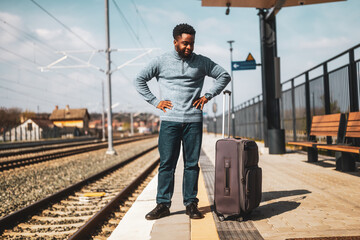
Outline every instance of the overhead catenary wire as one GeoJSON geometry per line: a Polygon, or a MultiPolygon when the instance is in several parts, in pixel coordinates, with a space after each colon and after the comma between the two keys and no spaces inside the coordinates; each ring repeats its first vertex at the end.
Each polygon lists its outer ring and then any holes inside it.
{"type": "Polygon", "coordinates": [[[45,99],[33,96],[23,92],[12,89],[7,87],[1,86],[0,87],[1,89],[5,89],[9,91],[14,92],[18,94],[23,94],[21,95],[25,96],[35,99],[42,101],[45,101],[47,103],[52,102],[50,103],[56,104],[58,103],[53,102],[48,99],[45,99]]]}
{"type": "Polygon", "coordinates": [[[135,0],[132,0],[132,2],[136,11],[137,15],[139,16],[140,20],[144,26],[149,36],[149,37],[156,47],[157,46],[158,46],[154,39],[153,39],[152,35],[147,26],[140,12],[137,7],[137,6],[134,1],[135,0]]]}
{"type": "MultiPolygon", "coordinates": [[[[13,51],[8,50],[0,46],[0,50],[1,49],[16,56],[33,64],[35,64],[32,60],[22,56],[18,54],[13,52],[13,51]]],[[[64,75],[63,73],[58,73],[60,72],[52,71],[60,75],[66,79],[70,78],[69,77],[64,75]]],[[[92,88],[97,91],[98,91],[98,88],[96,88],[92,86],[85,83],[88,86],[92,88]]],[[[80,79],[75,79],[78,81],[83,83],[85,82],[78,80],[80,79]]]]}
{"type": "MultiPolygon", "coordinates": [[[[56,52],[56,50],[47,43],[41,40],[34,34],[32,34],[18,28],[2,19],[0,19],[3,23],[8,25],[14,29],[23,33],[23,34],[18,36],[21,41],[20,38],[27,39],[35,41],[39,43],[36,47],[42,47],[43,51],[45,49],[50,50],[56,52]]],[[[6,48],[0,47],[4,51],[14,55],[24,61],[17,61],[15,65],[21,70],[21,65],[26,65],[25,61],[29,63],[37,65],[36,63],[29,54],[28,56],[24,55],[18,54],[16,50],[12,50],[3,46],[6,48]]],[[[75,33],[72,29],[67,26],[58,18],[49,11],[39,4],[37,0],[29,0],[47,14],[50,17],[81,40],[82,36],[75,33]]],[[[85,84],[98,92],[99,89],[88,84],[89,81],[86,80],[80,81],[81,79],[72,76],[68,76],[60,72],[56,71],[51,71],[63,77],[68,80],[70,78],[74,80],[79,81],[85,84]]],[[[129,25],[125,25],[133,32],[129,35],[135,36],[137,42],[142,46],[139,36],[135,32],[123,13],[124,20],[129,25]]],[[[96,49],[90,43],[83,39],[85,44],[93,49],[96,49]]],[[[129,81],[131,81],[125,74],[125,73],[120,70],[119,72],[123,75],[123,77],[129,81]]],[[[42,77],[43,79],[50,80],[56,80],[43,77],[43,74],[37,74],[33,72],[32,73],[42,77]]],[[[120,9],[118,5],[115,1],[116,6],[120,9]]],[[[26,69],[24,70],[31,72],[30,70],[26,69]]],[[[60,78],[58,77],[55,79],[57,80],[60,78]]],[[[28,47],[25,44],[24,47],[28,47]]],[[[113,60],[111,64],[114,64],[113,60]]],[[[10,29],[9,27],[5,29],[10,29]]],[[[151,33],[148,31],[149,35],[151,33]]],[[[153,41],[152,37],[151,38],[153,41]]],[[[80,69],[83,70],[85,69],[80,69]]]]}
{"type": "MultiPolygon", "coordinates": [[[[0,25],[0,29],[10,35],[18,39],[20,39],[19,37],[9,31],[5,29],[1,26],[0,25]]],[[[50,58],[50,56],[48,52],[43,50],[42,50],[47,56],[48,57],[50,58]]],[[[29,45],[32,43],[28,42],[25,42],[25,44],[29,45]]],[[[34,58],[33,62],[36,63],[36,61],[34,58]]],[[[34,41],[33,44],[35,44],[34,41]]],[[[39,49],[41,49],[40,47],[39,49]]]]}
{"type": "Polygon", "coordinates": [[[17,27],[5,20],[1,18],[0,17],[0,21],[4,24],[22,33],[29,39],[34,40],[40,43],[45,46],[50,50],[54,52],[58,51],[51,46],[45,42],[36,37],[17,27]]]}
{"type": "MultiPolygon", "coordinates": [[[[32,63],[37,66],[37,64],[34,56],[34,59],[31,59],[17,53],[8,49],[6,49],[2,47],[0,47],[2,50],[12,54],[22,59],[32,63]]],[[[2,27],[0,26],[1,29],[14,37],[15,37],[20,40],[22,40],[17,36],[14,35],[16,34],[13,34],[6,30],[2,27]]],[[[20,30],[20,29],[14,27],[14,29],[18,30],[26,34],[25,32],[20,30]]],[[[47,54],[47,57],[50,58],[50,56],[51,55],[47,54]]],[[[29,42],[25,42],[25,44],[30,44],[29,42]]],[[[55,52],[57,50],[51,49],[52,50],[55,52]]],[[[45,50],[42,50],[47,53],[49,53],[45,50]]],[[[8,24],[6,21],[3,21],[4,24],[6,22],[8,24]]],[[[52,47],[48,46],[46,46],[50,48],[52,47]]],[[[34,39],[36,40],[35,37],[34,39]]],[[[11,26],[10,24],[9,26],[11,26]]],[[[41,49],[40,47],[39,49],[41,49]]]]}
{"type": "Polygon", "coordinates": [[[34,85],[30,85],[6,79],[2,77],[0,77],[0,81],[6,82],[22,86],[24,87],[33,89],[48,93],[49,93],[61,96],[68,98],[73,98],[71,99],[83,101],[84,99],[77,98],[72,96],[69,96],[64,94],[58,93],[60,92],[50,91],[51,90],[35,87],[34,85]]]}
{"type": "MultiPolygon", "coordinates": [[[[23,103],[24,101],[20,99],[12,98],[11,98],[7,96],[0,95],[0,98],[9,100],[14,101],[20,102],[23,103]]],[[[26,101],[29,102],[31,102],[35,104],[39,104],[39,102],[37,101],[35,101],[27,99],[26,101]]],[[[48,104],[49,106],[53,106],[53,104],[47,103],[45,104],[48,104]]],[[[41,103],[43,103],[42,101],[41,103]]]]}
{"type": "MultiPolygon", "coordinates": [[[[4,24],[5,24],[10,27],[24,34],[26,38],[30,40],[34,40],[42,45],[43,45],[47,48],[53,52],[59,53],[59,50],[55,49],[51,46],[38,38],[33,36],[34,35],[30,34],[23,30],[17,27],[5,20],[0,18],[0,21],[4,24]]],[[[95,50],[100,53],[101,53],[101,56],[104,57],[105,57],[103,51],[99,50],[95,50]]],[[[113,65],[116,65],[116,63],[112,62],[113,65]]],[[[43,49],[44,51],[46,50],[44,49],[43,49]]],[[[20,40],[18,37],[17,38],[20,40]]]]}
{"type": "Polygon", "coordinates": [[[138,35],[136,33],[127,19],[115,0],[112,0],[114,4],[116,9],[120,16],[123,20],[123,21],[130,30],[130,33],[134,36],[138,43],[142,48],[144,48],[143,45],[140,40],[138,35]]]}
{"type": "Polygon", "coordinates": [[[61,25],[75,36],[80,40],[85,43],[85,44],[93,49],[97,49],[88,42],[72,30],[71,29],[48,11],[34,0],[29,0],[32,2],[42,10],[53,19],[61,25]]]}
{"type": "MultiPolygon", "coordinates": [[[[12,63],[8,61],[7,62],[4,58],[0,57],[0,59],[4,60],[4,63],[10,65],[12,65],[16,67],[20,70],[24,70],[33,74],[43,79],[43,80],[48,82],[49,78],[46,77],[42,74],[40,74],[36,72],[32,71],[29,69],[23,67],[18,64],[20,63],[12,63]]],[[[96,91],[98,94],[99,90],[99,89],[93,86],[88,84],[85,82],[78,79],[72,78],[70,79],[75,80],[84,84],[89,87],[91,88],[89,89],[96,91]]],[[[56,74],[62,78],[68,81],[69,77],[60,72],[55,71],[51,71],[55,74],[56,74]]],[[[61,81],[57,78],[53,78],[57,81],[61,81]]],[[[60,83],[63,84],[63,82],[60,83]]],[[[82,88],[81,90],[83,90],[82,88]]]]}
{"type": "Polygon", "coordinates": [[[20,55],[14,52],[4,48],[0,46],[0,49],[4,51],[12,54],[20,58],[33,64],[36,64],[33,62],[34,61],[30,59],[20,55]]]}
{"type": "MultiPolygon", "coordinates": [[[[53,59],[53,56],[49,54],[48,50],[51,50],[53,53],[58,51],[46,43],[37,38],[23,30],[17,27],[16,27],[5,20],[4,20],[0,18],[0,21],[7,26],[8,26],[25,35],[23,37],[22,39],[14,34],[8,31],[2,27],[0,26],[1,29],[9,34],[14,37],[21,41],[23,39],[31,41],[35,41],[39,43],[41,44],[36,46],[46,54],[43,55],[46,55],[50,60],[50,58],[53,59]],[[44,48],[46,47],[47,49],[44,48]]],[[[29,45],[30,45],[30,42],[26,41],[25,43],[29,45]]],[[[35,57],[34,55],[34,61],[33,59],[34,64],[36,64],[35,57]]],[[[12,54],[16,54],[15,53],[8,50],[8,52],[11,52],[12,54]]],[[[35,46],[35,42],[31,42],[34,44],[35,46]]]]}
{"type": "MultiPolygon", "coordinates": [[[[96,48],[87,41],[81,37],[81,36],[76,33],[69,27],[65,24],[62,22],[52,14],[48,11],[42,6],[34,0],[29,0],[32,2],[42,10],[48,15],[62,26],[71,33],[88,46],[94,50],[98,49],[96,48]]],[[[107,57],[103,54],[100,55],[105,58],[107,57]]]]}

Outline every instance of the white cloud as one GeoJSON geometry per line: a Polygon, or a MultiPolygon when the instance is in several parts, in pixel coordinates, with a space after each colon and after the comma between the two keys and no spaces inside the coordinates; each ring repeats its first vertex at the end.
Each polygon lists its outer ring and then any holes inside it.
{"type": "Polygon", "coordinates": [[[90,32],[78,27],[74,27],[70,29],[76,34],[74,34],[64,29],[50,29],[40,28],[35,30],[38,37],[46,42],[49,42],[52,47],[53,45],[56,49],[60,50],[77,49],[75,50],[86,49],[91,49],[90,45],[94,47],[98,45],[94,37],[90,32]]]}
{"type": "Polygon", "coordinates": [[[18,38],[20,34],[16,29],[22,27],[22,21],[20,17],[4,12],[0,12],[0,45],[3,46],[7,44],[9,44],[13,42],[18,38]]]}
{"type": "Polygon", "coordinates": [[[0,12],[0,17],[2,21],[5,21],[12,24],[14,26],[22,26],[22,21],[20,17],[16,15],[11,14],[6,12],[0,12]]]}
{"type": "Polygon", "coordinates": [[[49,41],[49,40],[53,40],[63,35],[64,34],[62,30],[58,29],[54,30],[42,29],[36,29],[35,32],[38,36],[44,40],[49,41]]]}
{"type": "MultiPolygon", "coordinates": [[[[218,59],[226,59],[226,61],[229,57],[229,49],[222,47],[217,44],[213,43],[209,44],[201,45],[196,45],[195,47],[195,51],[196,53],[204,55],[211,58],[218,59]]],[[[225,44],[224,46],[226,46],[225,44]]]]}
{"type": "Polygon", "coordinates": [[[180,11],[168,11],[164,9],[160,8],[151,8],[139,7],[140,11],[144,14],[146,20],[150,21],[151,24],[159,24],[164,23],[168,26],[169,22],[176,24],[180,22],[186,22],[190,19],[187,15],[180,11]]]}
{"type": "Polygon", "coordinates": [[[230,34],[234,31],[233,30],[230,25],[216,18],[207,18],[205,19],[200,21],[197,26],[198,26],[199,31],[197,32],[212,32],[216,35],[223,34],[230,34]]]}
{"type": "Polygon", "coordinates": [[[314,40],[308,41],[298,41],[299,43],[298,47],[302,49],[325,49],[336,48],[348,45],[351,41],[345,37],[341,37],[331,38],[322,37],[314,40]]]}

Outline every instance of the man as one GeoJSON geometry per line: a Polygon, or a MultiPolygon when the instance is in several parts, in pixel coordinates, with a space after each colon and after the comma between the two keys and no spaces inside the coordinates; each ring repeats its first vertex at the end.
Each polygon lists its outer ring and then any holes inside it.
{"type": "Polygon", "coordinates": [[[174,189],[174,174],[182,141],[184,165],[183,186],[183,202],[186,207],[186,214],[193,219],[198,219],[203,217],[197,206],[198,201],[197,197],[199,169],[198,163],[201,149],[202,137],[202,110],[205,104],[214,96],[220,94],[229,82],[230,78],[229,74],[221,67],[210,60],[209,58],[193,53],[195,38],[195,31],[193,27],[187,24],[179,24],[173,30],[174,44],[175,50],[164,54],[150,62],[150,64],[139,73],[135,80],[135,86],[137,90],[147,102],[162,110],[160,131],[159,136],[159,143],[160,163],[158,175],[158,182],[156,202],[157,206],[145,216],[146,219],[151,220],[171,215],[169,210],[174,189]],[[149,89],[147,84],[154,76],[157,79],[160,89],[161,100],[154,96],[149,89]],[[204,81],[205,76],[209,76],[216,79],[213,86],[204,96],[200,96],[204,81]]]}

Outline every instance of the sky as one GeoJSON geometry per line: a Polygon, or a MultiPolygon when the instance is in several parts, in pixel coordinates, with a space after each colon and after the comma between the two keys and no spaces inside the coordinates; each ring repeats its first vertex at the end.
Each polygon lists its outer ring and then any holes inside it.
{"type": "MultiPolygon", "coordinates": [[[[107,78],[105,72],[107,67],[106,60],[105,0],[0,0],[0,107],[15,107],[30,111],[51,113],[57,104],[61,109],[68,105],[72,108],[87,108],[90,113],[100,113],[102,109],[102,84],[104,84],[105,108],[109,107],[107,100],[108,93],[107,78]]],[[[230,15],[225,15],[225,7],[201,7],[201,0],[184,0],[180,1],[160,0],[109,0],[110,22],[111,67],[112,71],[111,80],[112,106],[113,112],[149,112],[156,113],[160,111],[143,100],[133,87],[133,80],[137,74],[152,58],[173,49],[172,29],[179,23],[187,23],[196,28],[195,53],[207,56],[230,72],[230,54],[228,41],[233,39],[233,61],[244,61],[250,52],[259,64],[261,60],[258,10],[251,8],[230,8],[230,15]]],[[[276,16],[277,40],[278,55],[281,60],[281,82],[286,81],[312,67],[360,43],[360,0],[350,0],[339,2],[282,8],[276,16]]],[[[262,93],[261,70],[258,66],[256,70],[233,71],[234,99],[236,106],[262,93]]],[[[212,105],[215,101],[219,105],[217,115],[221,110],[222,96],[217,96],[205,106],[205,113],[213,117],[212,105]]],[[[149,81],[150,88],[155,95],[159,94],[156,79],[149,81]]],[[[206,78],[203,93],[210,88],[213,82],[212,78],[206,78]]],[[[360,55],[357,50],[355,56],[358,60],[360,55]]],[[[331,67],[335,68],[339,63],[335,63],[331,67]]]]}

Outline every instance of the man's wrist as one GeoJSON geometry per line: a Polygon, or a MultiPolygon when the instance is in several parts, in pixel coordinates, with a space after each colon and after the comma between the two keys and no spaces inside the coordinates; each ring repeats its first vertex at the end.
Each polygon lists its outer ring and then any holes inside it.
{"type": "Polygon", "coordinates": [[[209,93],[205,93],[204,95],[207,100],[211,100],[213,96],[211,96],[213,95],[209,93]]]}

